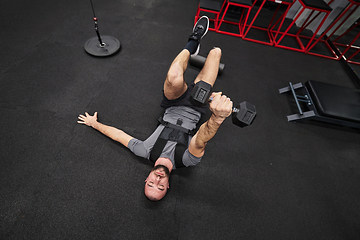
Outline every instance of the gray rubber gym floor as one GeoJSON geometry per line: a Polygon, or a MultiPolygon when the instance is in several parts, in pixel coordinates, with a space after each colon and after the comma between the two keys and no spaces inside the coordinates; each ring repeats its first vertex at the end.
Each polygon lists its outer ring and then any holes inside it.
{"type": "MultiPolygon", "coordinates": [[[[144,181],[152,166],[149,162],[135,156],[127,149],[92,129],[77,123],[77,116],[86,111],[92,114],[97,110],[100,122],[120,128],[143,141],[156,127],[158,118],[164,111],[158,106],[162,96],[162,86],[171,61],[184,47],[191,32],[198,0],[171,1],[159,0],[93,0],[101,34],[114,36],[121,41],[121,52],[109,58],[95,58],[85,52],[83,46],[87,39],[95,36],[90,1],[44,1],[6,0],[1,5],[0,150],[0,178],[1,182],[0,207],[0,239],[288,239],[358,239],[360,235],[360,134],[357,130],[312,123],[287,123],[286,115],[296,112],[296,106],[289,96],[278,95],[278,89],[291,83],[304,82],[310,79],[350,87],[355,87],[340,62],[267,46],[211,32],[202,41],[200,54],[205,55],[214,46],[221,46],[223,53],[222,62],[226,64],[223,75],[218,78],[214,89],[230,96],[235,103],[248,101],[256,105],[258,115],[251,126],[244,128],[235,127],[228,118],[214,138],[209,142],[202,162],[195,167],[175,171],[171,176],[169,193],[158,203],[148,201],[143,192],[144,181]]],[[[185,77],[189,83],[196,77],[198,69],[189,67],[185,77]]]]}

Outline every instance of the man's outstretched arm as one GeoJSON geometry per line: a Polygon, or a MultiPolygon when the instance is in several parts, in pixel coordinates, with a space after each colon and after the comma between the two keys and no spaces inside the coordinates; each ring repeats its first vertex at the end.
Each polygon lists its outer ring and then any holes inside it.
{"type": "Polygon", "coordinates": [[[222,93],[213,93],[212,96],[213,100],[210,104],[210,109],[212,112],[212,114],[208,121],[201,125],[199,129],[192,139],[189,145],[189,152],[193,155],[197,157],[201,157],[204,155],[205,149],[207,142],[211,140],[214,136],[218,130],[222,123],[227,117],[231,115],[233,107],[232,101],[227,97],[225,95],[221,96],[222,93]]]}
{"type": "Polygon", "coordinates": [[[128,147],[128,144],[131,139],[133,139],[133,137],[127,134],[121,130],[111,126],[108,126],[97,121],[97,112],[95,112],[93,116],[89,115],[86,111],[84,115],[79,115],[78,118],[79,119],[78,123],[87,125],[99,131],[105,135],[116,141],[121,143],[122,144],[126,147],[128,147]]]}

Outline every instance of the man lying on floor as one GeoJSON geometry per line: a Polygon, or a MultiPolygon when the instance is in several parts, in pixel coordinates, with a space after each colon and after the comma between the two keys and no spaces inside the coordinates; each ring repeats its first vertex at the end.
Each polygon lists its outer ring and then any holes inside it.
{"type": "Polygon", "coordinates": [[[165,195],[169,186],[169,178],[171,171],[177,168],[193,166],[199,163],[204,154],[205,148],[208,141],[212,139],[222,123],[232,112],[233,104],[231,100],[220,92],[216,93],[212,93],[212,102],[208,105],[213,115],[203,124],[192,138],[191,130],[196,129],[196,125],[200,119],[202,114],[206,112],[206,106],[202,107],[197,107],[192,104],[189,99],[193,88],[198,81],[203,81],[213,86],[217,77],[221,55],[221,49],[216,47],[211,50],[208,55],[204,66],[192,84],[189,87],[184,80],[184,73],[187,67],[190,55],[196,55],[199,51],[200,41],[207,32],[209,24],[208,17],[201,17],[194,27],[193,31],[185,48],[176,56],[169,69],[164,85],[161,107],[165,108],[165,113],[160,124],[150,137],[143,141],[137,139],[116,128],[105,125],[97,121],[97,112],[92,116],[87,113],[80,115],[78,123],[87,125],[99,131],[107,136],[129,148],[135,155],[149,159],[154,162],[154,166],[145,181],[145,194],[150,200],[155,201],[162,199],[165,195]]]}

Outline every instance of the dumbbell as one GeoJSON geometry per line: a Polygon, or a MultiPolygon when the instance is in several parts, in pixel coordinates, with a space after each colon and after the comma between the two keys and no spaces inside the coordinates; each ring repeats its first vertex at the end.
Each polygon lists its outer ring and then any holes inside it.
{"type": "MultiPolygon", "coordinates": [[[[238,106],[233,108],[232,115],[232,123],[240,127],[245,127],[251,125],[256,115],[256,109],[254,105],[245,101],[241,102],[238,106]]],[[[210,97],[212,88],[211,85],[203,81],[199,81],[195,86],[192,92],[190,97],[190,101],[194,106],[201,107],[205,105],[207,101],[208,102],[212,100],[210,97]]]]}
{"type": "MultiPolygon", "coordinates": [[[[205,63],[206,59],[205,57],[198,55],[194,56],[191,56],[189,60],[189,64],[197,68],[202,69],[205,63]]],[[[219,66],[218,75],[220,76],[222,73],[224,69],[225,65],[224,63],[220,63],[219,66]]]]}

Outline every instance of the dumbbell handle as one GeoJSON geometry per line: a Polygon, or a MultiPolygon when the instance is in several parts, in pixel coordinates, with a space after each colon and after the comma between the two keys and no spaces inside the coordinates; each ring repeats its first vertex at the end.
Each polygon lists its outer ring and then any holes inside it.
{"type": "MultiPolygon", "coordinates": [[[[234,107],[232,110],[232,112],[239,112],[240,110],[239,109],[234,107]]],[[[213,99],[213,97],[210,97],[208,102],[210,103],[213,99]]]]}

